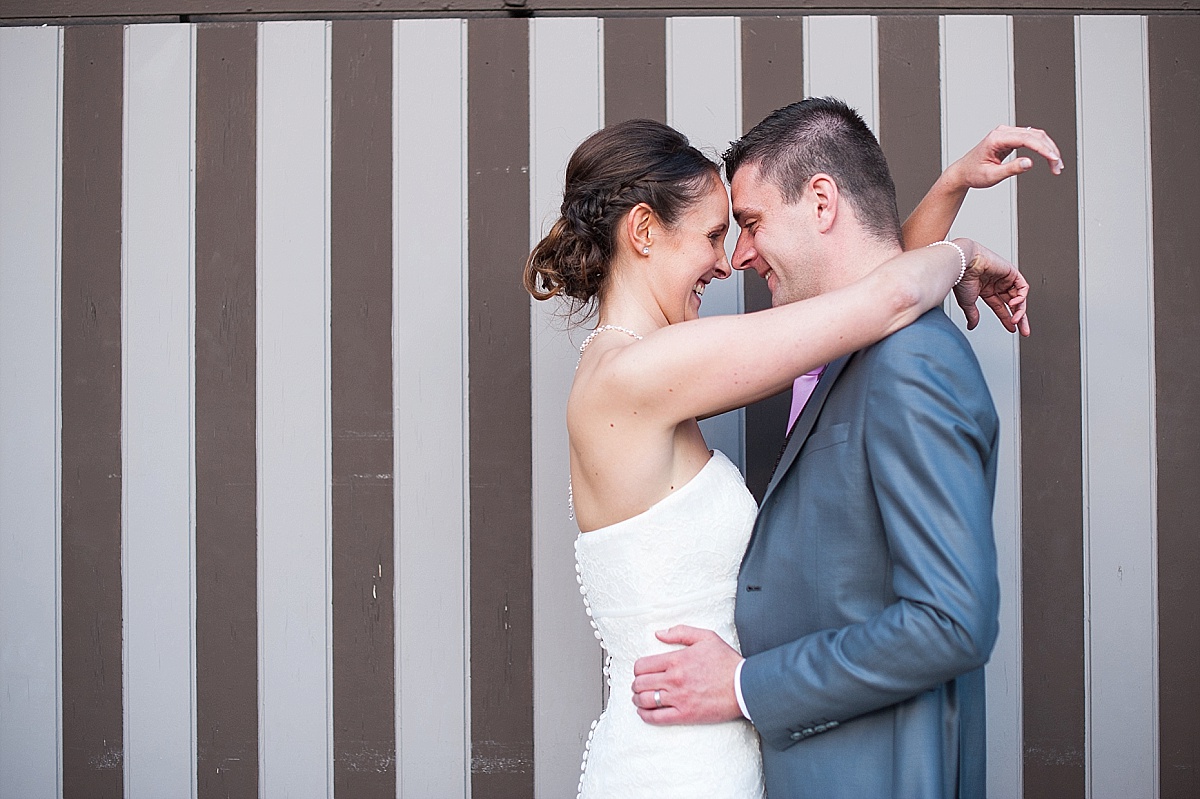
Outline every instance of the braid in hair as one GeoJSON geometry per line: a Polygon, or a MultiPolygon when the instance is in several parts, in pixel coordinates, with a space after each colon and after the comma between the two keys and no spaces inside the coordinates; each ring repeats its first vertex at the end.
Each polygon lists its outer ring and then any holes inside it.
{"type": "Polygon", "coordinates": [[[697,201],[719,175],[716,166],[671,127],[649,120],[633,120],[608,127],[593,134],[576,149],[568,164],[560,215],[547,235],[532,249],[524,270],[524,286],[538,301],[557,296],[569,299],[572,313],[580,312],[602,293],[608,277],[619,227],[626,214],[639,203],[646,203],[669,226],[693,203],[697,201]]]}

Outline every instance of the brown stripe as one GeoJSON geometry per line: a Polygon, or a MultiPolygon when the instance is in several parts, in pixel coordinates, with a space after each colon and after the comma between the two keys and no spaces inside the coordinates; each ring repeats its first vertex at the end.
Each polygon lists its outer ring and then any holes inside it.
{"type": "Polygon", "coordinates": [[[62,444],[62,610],[63,794],[66,799],[106,799],[123,796],[122,604],[121,303],[123,30],[120,26],[67,27],[64,34],[63,101],[61,320],[62,444]]]}
{"type": "Polygon", "coordinates": [[[616,17],[604,19],[605,125],[631,119],[646,118],[665,123],[667,118],[666,99],[666,46],[665,19],[661,17],[616,17]]]}
{"type": "Polygon", "coordinates": [[[940,37],[938,17],[929,16],[881,16],[878,20],[879,96],[880,107],[879,136],[896,188],[897,204],[901,220],[906,219],[941,173],[940,37]]]}
{"type": "Polygon", "coordinates": [[[744,17],[741,23],[742,69],[742,130],[748,131],[773,111],[803,98],[803,74],[802,29],[803,21],[801,17],[744,17]]]}
{"type": "MultiPolygon", "coordinates": [[[[741,25],[742,65],[742,131],[746,132],[773,111],[803,98],[802,18],[798,17],[745,17],[741,25]]],[[[791,400],[790,390],[746,407],[745,421],[746,477],[748,486],[757,500],[762,499],[778,456],[785,431],[791,400]]],[[[771,297],[765,282],[752,270],[746,270],[743,279],[744,306],[747,313],[771,307],[771,297]]]]}
{"type": "Polygon", "coordinates": [[[1195,154],[1196,131],[1200,129],[1200,17],[1151,17],[1148,22],[1150,118],[1152,156],[1157,446],[1160,790],[1161,799],[1183,799],[1200,795],[1200,621],[1200,605],[1200,539],[1196,537],[1195,498],[1200,481],[1200,425],[1196,425],[1196,411],[1200,404],[1200,320],[1195,312],[1194,289],[1200,282],[1200,225],[1200,163],[1195,154]]]}
{"type": "Polygon", "coordinates": [[[529,248],[528,22],[518,19],[488,19],[468,22],[468,203],[469,219],[468,312],[469,316],[470,588],[472,795],[479,797],[533,796],[532,629],[532,466],[530,324],[529,300],[518,278],[529,248]]]}
{"type": "Polygon", "coordinates": [[[392,305],[392,24],[387,21],[338,21],[332,28],[331,309],[332,550],[334,788],[336,795],[379,799],[396,796],[393,522],[392,305]]]}
{"type": "Polygon", "coordinates": [[[256,198],[257,26],[252,24],[198,25],[196,33],[196,146],[195,233],[196,240],[195,333],[197,792],[199,799],[259,794],[257,555],[256,353],[256,198]]]}
{"type": "Polygon", "coordinates": [[[1030,281],[1037,300],[1036,335],[1021,341],[1022,539],[1023,769],[1026,798],[1067,799],[1085,795],[1084,575],[1079,280],[1074,21],[1071,17],[1026,15],[1013,18],[1016,121],[1047,129],[1061,148],[1067,170],[1056,178],[1041,164],[1019,180],[1017,217],[1020,267],[1030,281]]]}

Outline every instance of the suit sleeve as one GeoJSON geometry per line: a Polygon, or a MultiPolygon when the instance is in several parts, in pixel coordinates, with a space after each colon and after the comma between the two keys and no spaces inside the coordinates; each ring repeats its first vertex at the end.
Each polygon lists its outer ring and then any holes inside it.
{"type": "MultiPolygon", "coordinates": [[[[968,345],[951,331],[918,332],[909,327],[862,354],[870,359],[864,422],[866,457],[890,556],[894,602],[861,623],[818,632],[748,658],[743,668],[741,685],[752,720],[766,744],[781,750],[854,717],[900,702],[984,665],[990,655],[998,632],[999,594],[991,519],[997,425],[994,408],[968,345]]],[[[872,512],[867,500],[861,512],[872,512]]]]}

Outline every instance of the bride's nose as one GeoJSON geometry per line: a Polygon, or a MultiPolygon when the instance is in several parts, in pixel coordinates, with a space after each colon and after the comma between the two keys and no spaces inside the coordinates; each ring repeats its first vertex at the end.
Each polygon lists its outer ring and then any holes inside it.
{"type": "Polygon", "coordinates": [[[724,279],[729,277],[732,273],[731,265],[727,254],[723,254],[721,258],[717,263],[715,267],[714,276],[717,279],[724,279]]]}

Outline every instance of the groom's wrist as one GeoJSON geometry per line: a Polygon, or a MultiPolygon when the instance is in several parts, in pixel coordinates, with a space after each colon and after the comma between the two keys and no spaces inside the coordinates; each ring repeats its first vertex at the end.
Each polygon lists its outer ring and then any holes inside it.
{"type": "Polygon", "coordinates": [[[746,661],[743,657],[735,667],[734,678],[734,689],[737,702],[742,715],[745,718],[752,721],[749,714],[742,691],[741,682],[741,677],[742,669],[746,661]]]}

